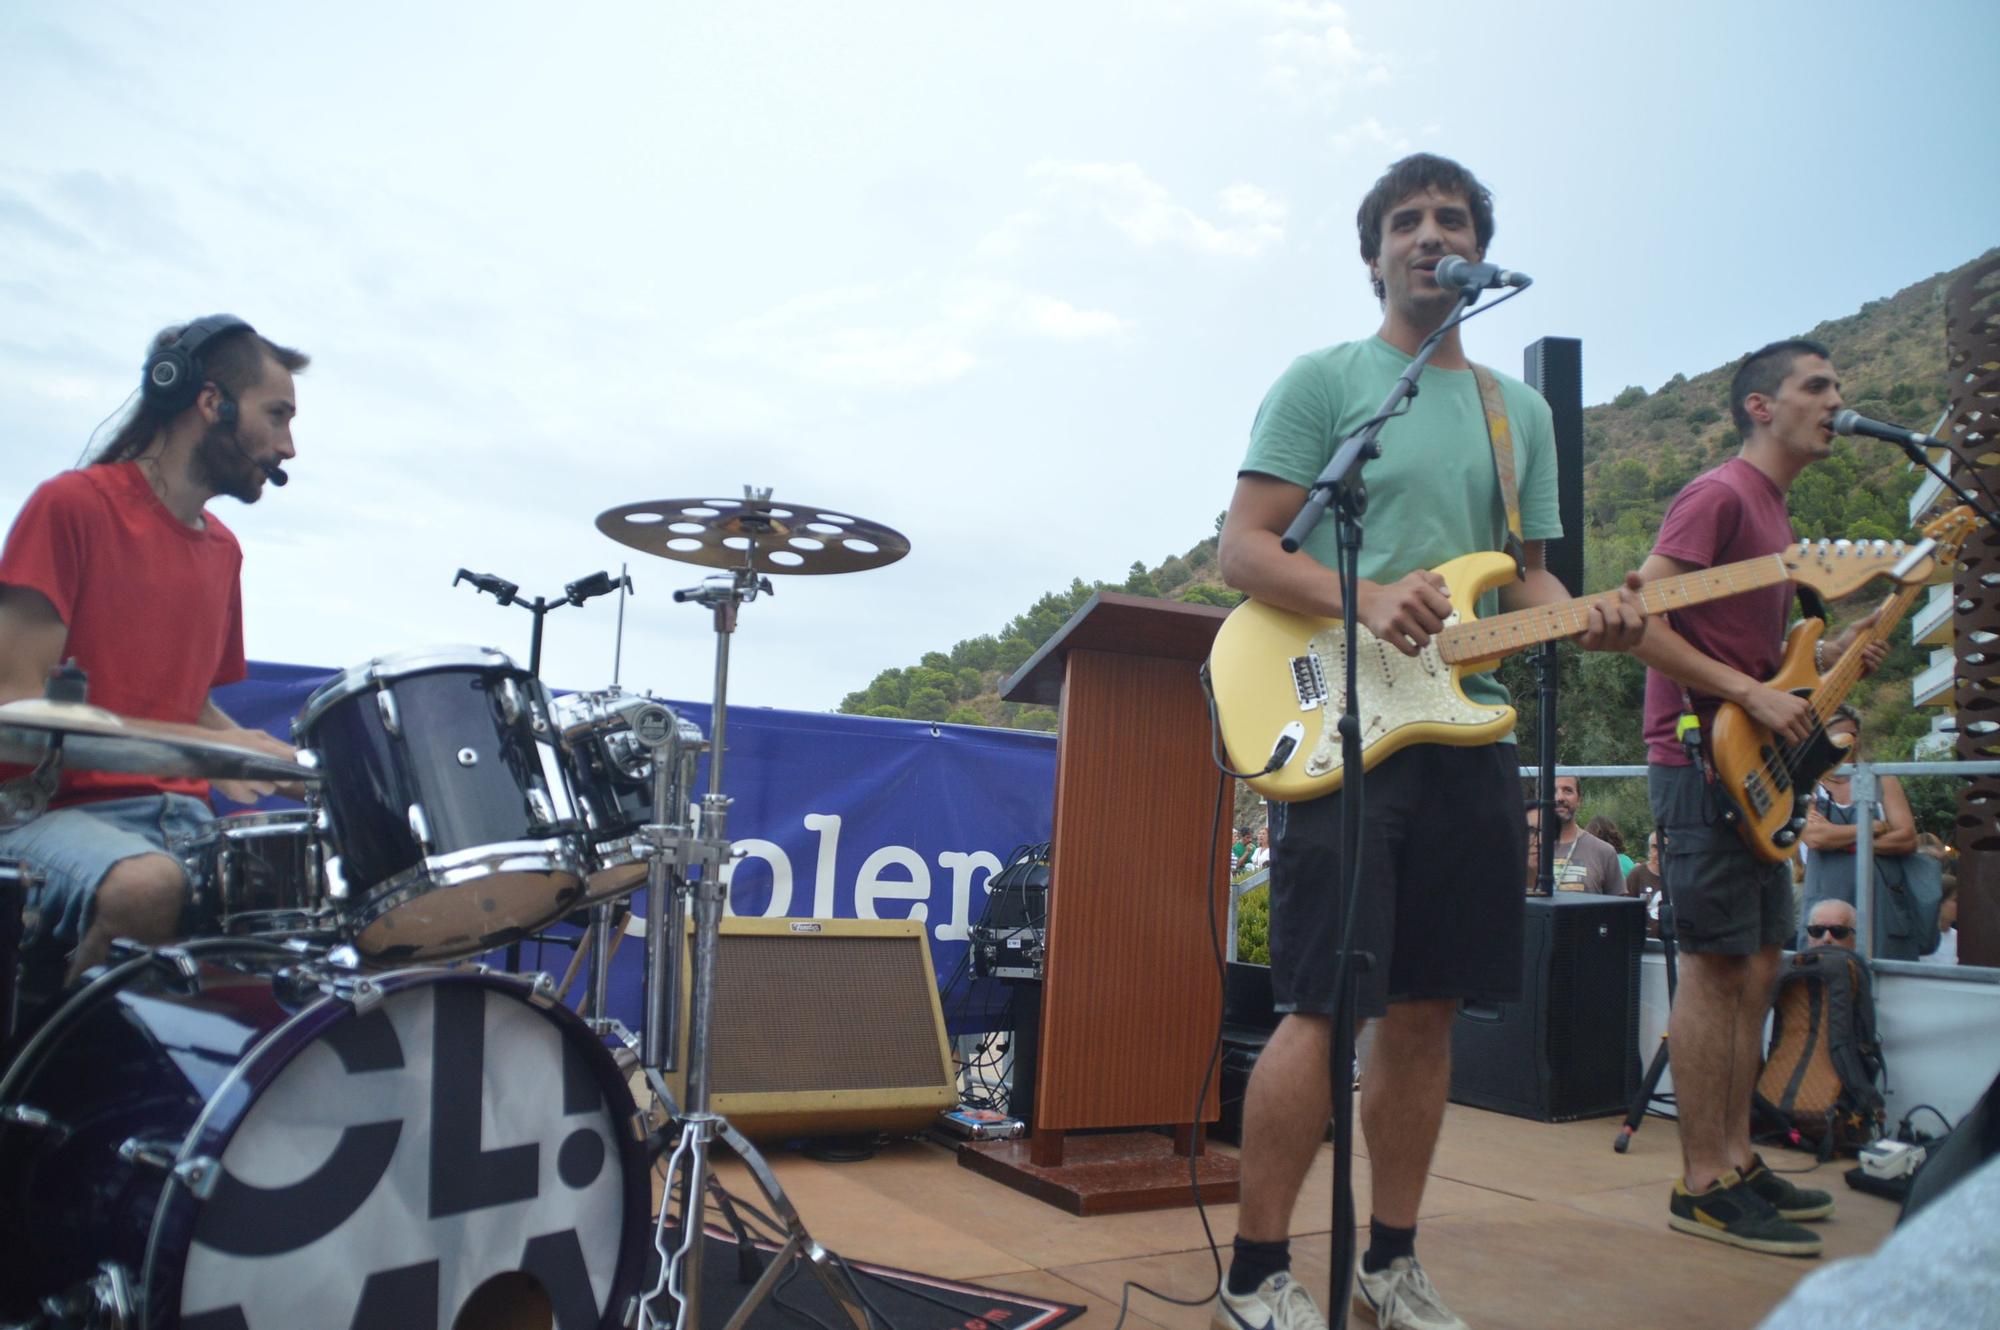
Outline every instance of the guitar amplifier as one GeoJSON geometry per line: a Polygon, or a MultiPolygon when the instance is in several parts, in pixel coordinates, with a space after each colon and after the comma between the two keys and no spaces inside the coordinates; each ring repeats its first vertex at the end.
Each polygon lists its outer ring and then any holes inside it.
{"type": "Polygon", "coordinates": [[[1638,1088],[1639,960],[1647,927],[1643,904],[1638,899],[1579,893],[1527,898],[1522,965],[1522,997],[1518,1001],[1493,1004],[1466,1003],[1454,1023],[1450,1098],[1455,1102],[1543,1121],[1565,1121],[1625,1112],[1638,1088]]]}

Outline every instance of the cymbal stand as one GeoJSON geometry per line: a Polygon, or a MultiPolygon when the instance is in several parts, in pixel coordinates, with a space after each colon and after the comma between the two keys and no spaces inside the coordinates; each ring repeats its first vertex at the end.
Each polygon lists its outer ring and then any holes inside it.
{"type": "MultiPolygon", "coordinates": [[[[729,650],[740,607],[773,590],[745,558],[745,564],[674,595],[676,602],[701,604],[712,610],[717,643],[708,788],[701,801],[698,830],[669,824],[669,753],[676,753],[692,787],[692,757],[685,745],[678,747],[667,707],[648,707],[634,714],[634,736],[654,750],[655,824],[644,828],[650,844],[647,915],[647,1006],[641,1057],[654,1092],[669,1110],[667,1181],[656,1223],[655,1245],[662,1263],[658,1281],[639,1301],[640,1330],[672,1325],[678,1330],[702,1330],[704,1211],[712,1180],[707,1154],[718,1135],[744,1161],[786,1233],[786,1239],[727,1322],[724,1330],[740,1330],[773,1290],[793,1259],[801,1257],[854,1330],[877,1330],[859,1290],[840,1259],[812,1239],[767,1163],[742,1135],[710,1108],[709,1066],[717,953],[726,892],[722,869],[735,857],[726,829],[730,797],[724,794],[729,650]],[[673,1043],[680,1024],[679,993],[684,897],[693,900],[693,952],[687,1011],[686,1103],[676,1107],[662,1074],[676,1069],[673,1043]],[[676,1225],[667,1221],[679,1178],[680,1214],[676,1225]],[[672,1306],[656,1311],[663,1298],[672,1306]]],[[[732,1227],[743,1228],[724,1200],[732,1227]]]]}

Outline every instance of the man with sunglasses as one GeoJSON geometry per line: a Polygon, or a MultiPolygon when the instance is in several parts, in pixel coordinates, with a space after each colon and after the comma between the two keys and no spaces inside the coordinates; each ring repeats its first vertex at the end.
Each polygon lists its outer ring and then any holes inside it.
{"type": "Polygon", "coordinates": [[[1814,946],[1831,944],[1854,950],[1856,945],[1857,916],[1853,906],[1844,901],[1836,899],[1823,899],[1813,906],[1805,931],[1810,942],[1814,946]]]}

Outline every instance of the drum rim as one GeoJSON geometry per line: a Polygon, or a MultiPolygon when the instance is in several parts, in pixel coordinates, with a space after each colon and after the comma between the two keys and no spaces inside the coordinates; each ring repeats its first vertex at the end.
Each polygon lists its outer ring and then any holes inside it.
{"type": "Polygon", "coordinates": [[[262,832],[300,828],[310,831],[315,830],[317,815],[310,809],[291,809],[246,811],[219,816],[210,820],[194,838],[186,843],[191,846],[202,843],[218,835],[226,836],[231,832],[262,832]]]}
{"type": "MultiPolygon", "coordinates": [[[[644,1167],[645,1118],[608,1049],[577,1013],[555,998],[552,978],[545,974],[525,975],[426,963],[372,973],[332,964],[323,956],[315,958],[325,975],[341,975],[376,988],[371,1007],[410,987],[431,983],[462,982],[513,994],[564,1029],[565,1038],[580,1034],[586,1061],[609,1063],[609,1076],[599,1075],[600,1084],[623,1094],[622,1102],[607,1088],[605,1112],[614,1129],[612,1147],[620,1159],[626,1213],[625,1228],[603,1311],[607,1316],[629,1298],[644,1276],[644,1233],[650,1225],[650,1171],[644,1167]]],[[[272,1028],[242,1056],[196,1115],[175,1157],[176,1166],[206,1155],[217,1165],[259,1096],[339,1015],[318,1022],[254,1082],[248,1095],[233,1093],[249,1082],[249,1070],[283,1034],[298,1029],[308,1018],[326,1010],[350,1016],[364,1015],[349,996],[322,991],[321,996],[272,1028]],[[210,1121],[227,1108],[227,1125],[210,1121]],[[212,1140],[214,1149],[196,1149],[212,1140]]],[[[149,1227],[142,1269],[136,1273],[142,1325],[151,1322],[157,1309],[152,1306],[158,1251],[170,1213],[180,1214],[194,1197],[177,1176],[169,1173],[149,1227]]],[[[181,1226],[188,1247],[193,1246],[193,1216],[181,1226]]],[[[183,1288],[177,1279],[173,1290],[177,1304],[183,1288]]],[[[170,1314],[177,1319],[181,1310],[176,1304],[170,1314]]]]}
{"type": "Polygon", "coordinates": [[[482,941],[468,950],[418,956],[396,964],[425,965],[475,955],[507,943],[509,931],[516,938],[572,910],[585,879],[585,864],[573,836],[565,836],[536,841],[498,842],[440,855],[427,856],[383,882],[356,895],[350,885],[349,906],[340,915],[341,926],[364,959],[370,954],[360,949],[360,933],[387,914],[387,908],[397,908],[435,890],[449,890],[478,881],[489,873],[467,874],[467,869],[483,869],[496,860],[510,866],[502,871],[538,871],[567,874],[577,890],[561,897],[561,904],[546,915],[528,924],[510,925],[493,942],[482,941]],[[425,885],[426,891],[411,890],[425,885]]]}
{"type": "Polygon", "coordinates": [[[529,673],[517,665],[508,654],[496,648],[461,644],[453,644],[409,649],[384,655],[344,669],[324,682],[308,696],[294,724],[294,732],[301,735],[323,714],[340,701],[402,678],[454,669],[471,669],[481,672],[502,672],[525,676],[529,673]]]}

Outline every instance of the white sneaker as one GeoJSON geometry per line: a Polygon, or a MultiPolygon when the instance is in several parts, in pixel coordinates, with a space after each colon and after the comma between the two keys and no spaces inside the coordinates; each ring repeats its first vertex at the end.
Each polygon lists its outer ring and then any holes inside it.
{"type": "Polygon", "coordinates": [[[1383,1270],[1370,1274],[1357,1261],[1355,1305],[1371,1313],[1380,1330],[1469,1330],[1466,1324],[1446,1307],[1426,1273],[1414,1257],[1397,1257],[1383,1270]]]}
{"type": "Polygon", "coordinates": [[[1287,1272],[1282,1271],[1267,1277],[1250,1295],[1232,1295],[1225,1284],[1218,1297],[1211,1323],[1214,1330],[1327,1330],[1327,1323],[1307,1290],[1287,1272]]]}

